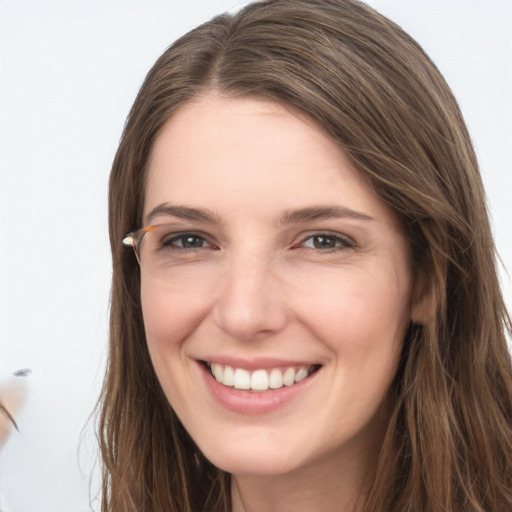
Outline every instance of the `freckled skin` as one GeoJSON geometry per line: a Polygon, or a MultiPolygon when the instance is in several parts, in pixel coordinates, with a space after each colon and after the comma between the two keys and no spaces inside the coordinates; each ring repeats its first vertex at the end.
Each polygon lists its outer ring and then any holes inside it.
{"type": "MultiPolygon", "coordinates": [[[[208,244],[185,256],[177,250],[164,281],[142,268],[141,297],[148,344],[155,370],[170,403],[201,450],[215,465],[233,474],[238,485],[250,496],[251,482],[266,482],[278,487],[279,482],[300,482],[318,478],[316,504],[357,493],[387,421],[388,390],[396,369],[405,330],[417,308],[411,303],[412,283],[407,242],[393,213],[376,197],[343,151],[312,124],[278,105],[258,99],[227,99],[211,94],[183,107],[163,127],[154,146],[145,199],[145,214],[161,203],[211,210],[222,222],[211,224],[179,220],[180,228],[207,236],[208,244]],[[201,377],[197,360],[213,354],[247,358],[268,357],[303,361],[322,365],[303,393],[277,410],[254,417],[227,410],[212,398],[201,377]],[[278,220],[284,212],[319,205],[336,206],[360,213],[372,219],[325,218],[281,224],[278,220]],[[313,236],[319,233],[352,241],[352,247],[336,243],[333,251],[324,249],[313,236]],[[345,474],[344,485],[338,485],[339,474],[345,474]]],[[[162,215],[151,223],[178,222],[162,215]]]]}

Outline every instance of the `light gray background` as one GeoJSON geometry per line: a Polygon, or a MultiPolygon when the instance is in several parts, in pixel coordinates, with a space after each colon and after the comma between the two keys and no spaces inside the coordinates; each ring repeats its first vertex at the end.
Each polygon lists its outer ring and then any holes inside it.
{"type": "MultiPolygon", "coordinates": [[[[19,420],[20,434],[14,432],[0,457],[1,508],[6,512],[64,512],[89,510],[89,486],[94,494],[98,478],[89,479],[95,458],[94,431],[90,425],[83,430],[98,393],[106,351],[110,268],[106,221],[107,178],[126,115],[149,66],[175,38],[212,15],[247,3],[234,0],[0,0],[0,385],[17,368],[32,368],[32,375],[26,379],[31,393],[19,420]]],[[[458,98],[476,145],[489,198],[498,248],[507,268],[512,270],[512,0],[373,0],[369,3],[398,23],[419,41],[441,69],[458,98]]],[[[502,271],[507,303],[512,306],[511,279],[502,271]]]]}

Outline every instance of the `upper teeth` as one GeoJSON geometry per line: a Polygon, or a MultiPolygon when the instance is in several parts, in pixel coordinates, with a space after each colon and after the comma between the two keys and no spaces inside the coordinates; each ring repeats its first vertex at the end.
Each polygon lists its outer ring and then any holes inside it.
{"type": "Polygon", "coordinates": [[[216,363],[209,364],[212,374],[218,382],[226,386],[233,387],[237,389],[263,391],[270,389],[278,389],[284,386],[290,386],[305,379],[310,373],[310,366],[293,367],[289,367],[283,370],[278,368],[270,369],[272,370],[260,369],[251,372],[241,368],[234,368],[228,365],[224,366],[216,363]]]}

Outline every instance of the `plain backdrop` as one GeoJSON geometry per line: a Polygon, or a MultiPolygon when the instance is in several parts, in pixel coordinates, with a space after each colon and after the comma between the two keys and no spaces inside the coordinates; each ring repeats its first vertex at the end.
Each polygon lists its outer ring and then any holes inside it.
{"type": "MultiPolygon", "coordinates": [[[[12,435],[0,457],[1,510],[5,512],[80,512],[98,508],[93,499],[97,490],[96,449],[93,420],[88,421],[98,395],[106,355],[110,269],[106,206],[108,173],[127,112],[148,69],[165,48],[180,35],[215,14],[240,7],[244,3],[231,0],[0,0],[0,383],[20,368],[31,368],[32,374],[26,378],[30,394],[19,420],[20,432],[12,435]]],[[[458,98],[475,143],[487,189],[497,244],[505,266],[512,270],[512,0],[373,0],[368,2],[399,24],[420,42],[439,67],[458,98]]],[[[503,269],[502,275],[507,305],[512,306],[511,280],[503,269]]]]}

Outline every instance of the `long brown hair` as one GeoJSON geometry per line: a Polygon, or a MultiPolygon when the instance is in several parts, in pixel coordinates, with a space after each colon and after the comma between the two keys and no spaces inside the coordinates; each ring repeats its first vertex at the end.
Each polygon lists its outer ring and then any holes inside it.
{"type": "Polygon", "coordinates": [[[364,508],[366,512],[512,511],[512,369],[505,337],[512,327],[501,295],[496,269],[496,259],[477,162],[464,121],[453,95],[438,70],[417,44],[397,26],[357,0],[273,0],[253,3],[235,15],[221,15],[183,36],[163,54],[150,71],[131,110],[113,166],[110,180],[109,215],[113,268],[109,363],[102,398],[99,430],[104,469],[103,512],[184,511],[226,512],[231,509],[229,476],[211,465],[200,453],[180,423],[160,388],[147,351],[141,312],[138,266],[132,252],[122,246],[123,235],[141,226],[145,176],[152,145],[161,127],[181,106],[211,88],[231,97],[253,95],[301,110],[345,150],[381,199],[399,215],[412,249],[416,278],[423,281],[428,320],[422,325],[411,325],[404,341],[401,361],[393,386],[394,408],[378,461],[376,476],[364,508]]]}

